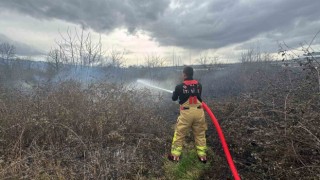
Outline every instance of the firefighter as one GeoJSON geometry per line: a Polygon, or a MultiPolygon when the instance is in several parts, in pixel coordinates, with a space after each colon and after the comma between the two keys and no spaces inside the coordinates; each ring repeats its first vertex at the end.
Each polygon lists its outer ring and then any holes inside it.
{"type": "Polygon", "coordinates": [[[184,80],[183,83],[176,86],[172,96],[172,100],[175,101],[179,100],[180,108],[180,114],[177,120],[171,148],[171,152],[168,156],[169,160],[174,161],[179,161],[185,139],[185,137],[191,128],[194,136],[197,153],[200,161],[206,163],[207,159],[206,154],[206,141],[205,132],[207,129],[207,125],[205,119],[204,111],[201,106],[202,102],[201,95],[202,89],[202,85],[197,81],[193,79],[193,68],[187,65],[183,70],[183,76],[184,80]]]}

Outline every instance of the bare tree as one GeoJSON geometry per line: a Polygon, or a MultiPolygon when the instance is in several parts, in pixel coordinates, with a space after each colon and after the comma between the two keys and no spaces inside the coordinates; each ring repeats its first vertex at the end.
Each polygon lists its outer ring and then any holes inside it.
{"type": "Polygon", "coordinates": [[[0,69],[0,76],[5,77],[8,79],[12,77],[13,75],[13,61],[10,61],[14,58],[15,54],[15,47],[12,45],[8,43],[0,43],[0,64],[3,64],[2,69],[0,69]]]}
{"type": "Polygon", "coordinates": [[[58,72],[63,66],[64,59],[62,51],[59,49],[54,49],[52,50],[48,53],[47,60],[49,63],[49,65],[50,69],[56,72],[58,72]]]}
{"type": "Polygon", "coordinates": [[[252,47],[245,50],[241,54],[241,59],[240,59],[242,63],[248,63],[257,62],[268,61],[272,60],[272,56],[268,53],[267,52],[263,53],[262,54],[261,49],[259,43],[254,47],[252,47]]]}
{"type": "Polygon", "coordinates": [[[1,43],[0,46],[0,58],[6,60],[12,59],[15,55],[15,47],[12,45],[8,43],[1,43]]]}
{"type": "Polygon", "coordinates": [[[211,59],[211,63],[209,64],[213,65],[217,65],[219,62],[220,57],[219,56],[215,56],[211,59]]]}
{"type": "Polygon", "coordinates": [[[254,62],[254,50],[252,47],[251,49],[247,49],[246,51],[241,53],[241,62],[243,63],[247,63],[254,62]]]}
{"type": "Polygon", "coordinates": [[[165,65],[166,61],[166,59],[165,58],[160,56],[161,55],[154,54],[149,55],[145,56],[146,67],[147,66],[149,68],[163,67],[165,65]]]}
{"type": "Polygon", "coordinates": [[[200,57],[196,60],[200,65],[204,65],[204,66],[208,64],[209,62],[210,64],[210,59],[211,59],[208,55],[207,53],[200,54],[200,57]]]}
{"type": "Polygon", "coordinates": [[[66,35],[60,34],[61,40],[56,42],[58,48],[49,53],[49,58],[55,62],[66,64],[70,64],[84,66],[89,66],[100,63],[102,60],[104,55],[104,51],[102,50],[101,35],[99,38],[98,42],[94,42],[91,33],[85,33],[82,27],[80,34],[76,28],[73,33],[69,28],[67,31],[66,35]]]}
{"type": "Polygon", "coordinates": [[[114,48],[112,48],[109,53],[108,57],[110,61],[108,65],[114,67],[120,68],[124,63],[126,59],[125,56],[128,52],[124,49],[123,50],[119,50],[114,48]]]}
{"type": "MultiPolygon", "coordinates": [[[[301,50],[299,51],[303,52],[303,56],[300,56],[299,53],[295,52],[297,50],[293,50],[294,48],[289,47],[285,42],[279,43],[278,42],[279,48],[279,52],[278,52],[282,57],[282,61],[288,60],[292,60],[297,63],[304,68],[302,69],[310,71],[308,76],[312,75],[312,74],[316,76],[318,86],[318,90],[320,93],[320,71],[319,73],[320,65],[320,56],[317,54],[320,54],[320,51],[315,51],[312,47],[312,45],[314,41],[320,33],[320,29],[314,36],[310,42],[305,44],[301,43],[300,46],[301,46],[301,50]]],[[[288,65],[287,61],[286,63],[286,67],[288,65]]]]}
{"type": "Polygon", "coordinates": [[[147,70],[147,72],[149,76],[149,78],[153,79],[157,74],[156,72],[158,71],[154,71],[152,70],[159,67],[163,67],[166,63],[167,59],[164,58],[157,54],[149,54],[144,57],[144,58],[147,70]]]}

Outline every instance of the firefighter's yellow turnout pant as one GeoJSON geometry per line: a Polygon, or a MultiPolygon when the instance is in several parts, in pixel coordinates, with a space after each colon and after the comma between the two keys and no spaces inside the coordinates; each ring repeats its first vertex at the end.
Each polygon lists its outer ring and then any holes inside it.
{"type": "Polygon", "coordinates": [[[191,128],[194,136],[196,148],[197,150],[198,156],[206,156],[206,141],[205,132],[207,129],[207,125],[205,119],[204,111],[201,106],[201,102],[197,100],[197,103],[191,104],[190,105],[188,101],[181,105],[180,112],[180,114],[177,120],[171,150],[171,154],[176,156],[180,156],[182,151],[183,146],[185,141],[185,137],[191,128]]]}

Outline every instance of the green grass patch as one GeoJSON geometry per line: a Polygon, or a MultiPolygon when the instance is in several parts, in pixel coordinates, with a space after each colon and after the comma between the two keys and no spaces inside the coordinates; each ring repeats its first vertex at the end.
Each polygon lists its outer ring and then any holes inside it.
{"type": "Polygon", "coordinates": [[[201,162],[198,160],[198,156],[196,152],[196,150],[185,150],[182,154],[182,155],[179,162],[172,162],[168,160],[165,160],[164,166],[164,170],[166,178],[169,179],[175,179],[180,180],[178,179],[191,180],[195,180],[200,178],[204,173],[204,172],[210,168],[210,161],[209,161],[205,164],[201,162]]]}

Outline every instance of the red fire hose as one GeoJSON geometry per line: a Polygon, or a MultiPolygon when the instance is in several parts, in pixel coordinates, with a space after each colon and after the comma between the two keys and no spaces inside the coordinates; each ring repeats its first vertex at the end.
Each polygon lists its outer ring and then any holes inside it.
{"type": "Polygon", "coordinates": [[[207,105],[203,102],[202,101],[202,105],[204,109],[209,115],[217,131],[219,137],[222,144],[223,149],[227,160],[231,171],[232,171],[233,176],[235,180],[240,180],[240,178],[238,174],[237,170],[235,166],[228,148],[228,146],[225,139],[224,135],[220,126],[217,119],[216,118],[213,113],[207,105]]]}

